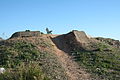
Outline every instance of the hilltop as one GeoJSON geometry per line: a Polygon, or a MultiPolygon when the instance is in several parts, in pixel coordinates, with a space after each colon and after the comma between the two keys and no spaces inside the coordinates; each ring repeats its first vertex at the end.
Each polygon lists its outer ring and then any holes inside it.
{"type": "Polygon", "coordinates": [[[60,35],[48,34],[44,34],[38,31],[32,31],[18,32],[14,33],[10,39],[0,41],[0,65],[1,67],[5,67],[6,71],[4,74],[0,75],[0,79],[7,80],[22,80],[72,80],[118,80],[120,77],[120,53],[119,46],[120,42],[119,41],[115,42],[115,40],[110,40],[103,38],[95,38],[87,36],[85,32],[81,31],[74,30],[70,32],[69,33],[60,35]],[[111,44],[111,43],[115,43],[116,44],[111,44]]]}

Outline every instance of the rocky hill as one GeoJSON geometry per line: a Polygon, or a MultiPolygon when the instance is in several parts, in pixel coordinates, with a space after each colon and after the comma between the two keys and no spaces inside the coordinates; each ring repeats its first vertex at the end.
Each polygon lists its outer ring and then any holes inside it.
{"type": "Polygon", "coordinates": [[[119,80],[120,76],[120,51],[118,47],[120,45],[113,40],[112,39],[110,43],[102,38],[102,40],[97,38],[88,37],[85,32],[81,31],[74,30],[69,33],[61,35],[46,34],[42,34],[35,36],[34,33],[31,35],[31,32],[27,32],[27,35],[29,34],[30,36],[24,36],[24,32],[22,32],[22,37],[18,36],[14,37],[14,34],[10,39],[6,40],[0,41],[0,66],[5,68],[6,70],[4,74],[0,74],[0,80],[119,80]],[[114,42],[116,46],[117,44],[117,48],[110,44],[114,42]]]}

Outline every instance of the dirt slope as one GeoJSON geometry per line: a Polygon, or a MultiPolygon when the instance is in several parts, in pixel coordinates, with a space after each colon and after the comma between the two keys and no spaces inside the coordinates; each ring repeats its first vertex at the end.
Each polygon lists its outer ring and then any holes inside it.
{"type": "Polygon", "coordinates": [[[54,42],[52,43],[54,46],[55,54],[57,55],[59,59],[62,64],[63,68],[64,67],[66,72],[69,77],[69,80],[88,80],[92,79],[90,78],[90,74],[86,73],[84,69],[83,69],[79,66],[78,65],[75,61],[73,61],[71,56],[68,55],[68,54],[70,51],[69,45],[67,45],[64,39],[64,35],[60,36],[56,35],[51,35],[50,38],[51,36],[51,40],[54,42]]]}

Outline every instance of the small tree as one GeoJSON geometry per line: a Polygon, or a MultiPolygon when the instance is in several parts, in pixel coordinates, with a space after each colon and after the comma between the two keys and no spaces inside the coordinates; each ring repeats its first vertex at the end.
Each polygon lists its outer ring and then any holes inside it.
{"type": "Polygon", "coordinates": [[[47,34],[52,34],[52,30],[49,30],[47,27],[46,30],[47,34]]]}

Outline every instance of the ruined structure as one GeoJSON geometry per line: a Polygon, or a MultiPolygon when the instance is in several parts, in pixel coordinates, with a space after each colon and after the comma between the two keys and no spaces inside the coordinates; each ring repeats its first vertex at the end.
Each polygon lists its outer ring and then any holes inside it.
{"type": "Polygon", "coordinates": [[[57,47],[67,53],[71,52],[70,51],[79,50],[87,50],[88,51],[93,50],[95,49],[90,46],[93,45],[92,42],[92,40],[94,44],[95,42],[95,41],[87,36],[85,32],[84,31],[80,31],[74,30],[72,31],[67,34],[60,35],[56,37],[52,38],[53,42],[55,43],[57,47]],[[60,46],[61,45],[63,46],[60,46]],[[68,50],[69,49],[69,52],[68,50]]]}
{"type": "Polygon", "coordinates": [[[67,40],[67,45],[68,43],[71,47],[71,49],[76,48],[74,49],[78,49],[81,50],[79,49],[84,50],[94,50],[94,46],[93,48],[92,45],[95,45],[93,44],[97,42],[93,39],[88,37],[84,31],[80,31],[74,30],[73,31],[65,35],[65,39],[67,40]]]}
{"type": "Polygon", "coordinates": [[[25,30],[27,31],[15,32],[11,37],[11,38],[20,37],[39,37],[41,35],[39,34],[43,34],[39,31],[35,31],[25,30]]]}

